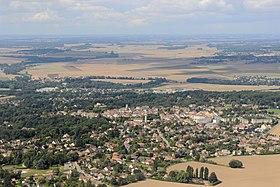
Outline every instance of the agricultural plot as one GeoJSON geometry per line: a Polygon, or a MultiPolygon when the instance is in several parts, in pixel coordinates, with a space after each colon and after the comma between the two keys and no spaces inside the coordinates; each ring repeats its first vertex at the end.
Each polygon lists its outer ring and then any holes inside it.
{"type": "Polygon", "coordinates": [[[217,49],[215,48],[211,48],[206,45],[197,44],[197,45],[186,46],[178,45],[180,46],[173,45],[169,46],[157,44],[137,44],[139,45],[133,44],[120,45],[114,44],[116,45],[102,44],[97,44],[99,45],[94,45],[94,47],[88,50],[104,52],[105,51],[113,51],[123,55],[131,54],[135,54],[135,56],[147,57],[160,58],[191,58],[205,56],[212,56],[216,54],[217,53],[217,49]]]}
{"type": "MultiPolygon", "coordinates": [[[[270,155],[266,156],[249,156],[231,157],[233,156],[225,157],[220,157],[212,159],[214,161],[219,165],[208,164],[204,163],[192,162],[182,163],[174,165],[168,168],[168,171],[177,170],[185,170],[187,167],[189,165],[195,168],[202,167],[202,166],[207,167],[210,171],[214,171],[222,182],[222,183],[217,186],[222,187],[246,187],[251,186],[255,187],[272,186],[278,186],[280,182],[280,178],[278,176],[279,171],[280,173],[280,168],[278,167],[280,163],[280,155],[270,155]],[[237,159],[243,162],[244,168],[240,169],[232,169],[227,166],[230,160],[237,159]]],[[[169,187],[173,186],[184,187],[196,187],[199,185],[183,184],[173,183],[151,180],[146,180],[146,181],[128,185],[128,187],[145,187],[147,186],[160,187],[164,186],[169,187]]]]}

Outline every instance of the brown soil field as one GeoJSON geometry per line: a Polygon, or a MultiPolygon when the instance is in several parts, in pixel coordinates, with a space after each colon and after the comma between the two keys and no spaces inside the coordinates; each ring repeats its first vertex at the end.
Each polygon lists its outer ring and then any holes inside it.
{"type": "MultiPolygon", "coordinates": [[[[246,156],[234,157],[230,156],[226,157],[220,157],[211,159],[220,165],[215,165],[195,162],[191,162],[178,164],[172,166],[168,168],[168,171],[175,170],[179,170],[186,169],[187,166],[190,165],[196,168],[198,167],[207,166],[211,172],[216,172],[217,176],[223,182],[216,186],[221,187],[267,187],[265,186],[273,187],[277,187],[280,183],[280,179],[279,175],[280,171],[280,155],[266,155],[264,156],[246,156]],[[240,169],[232,169],[226,166],[231,159],[237,159],[243,162],[244,168],[240,169]]],[[[194,185],[187,185],[190,186],[196,186],[194,185]]]]}

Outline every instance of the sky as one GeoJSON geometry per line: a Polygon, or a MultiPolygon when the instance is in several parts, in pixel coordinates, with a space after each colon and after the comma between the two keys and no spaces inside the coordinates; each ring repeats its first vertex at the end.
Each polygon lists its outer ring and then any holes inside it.
{"type": "Polygon", "coordinates": [[[25,35],[86,35],[119,34],[181,34],[185,35],[198,34],[280,34],[280,0],[0,0],[0,35],[18,34],[25,35]]]}

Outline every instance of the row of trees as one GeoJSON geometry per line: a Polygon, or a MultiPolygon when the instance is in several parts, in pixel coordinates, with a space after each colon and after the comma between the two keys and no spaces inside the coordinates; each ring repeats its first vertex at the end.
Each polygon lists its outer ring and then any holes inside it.
{"type": "Polygon", "coordinates": [[[200,183],[202,181],[208,181],[212,184],[217,184],[219,181],[215,173],[215,172],[210,173],[210,176],[209,173],[209,169],[206,167],[201,167],[200,169],[196,168],[194,171],[194,168],[190,166],[188,166],[186,170],[176,171],[170,171],[168,175],[168,180],[173,181],[171,182],[189,183],[196,183],[198,182],[192,179],[199,179],[200,183]]]}

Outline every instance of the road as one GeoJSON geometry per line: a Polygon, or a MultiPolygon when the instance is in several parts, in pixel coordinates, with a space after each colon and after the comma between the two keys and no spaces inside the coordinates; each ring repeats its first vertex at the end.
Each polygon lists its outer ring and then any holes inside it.
{"type": "Polygon", "coordinates": [[[164,141],[168,148],[170,148],[170,144],[166,139],[162,133],[158,128],[157,131],[162,140],[164,141]]]}

